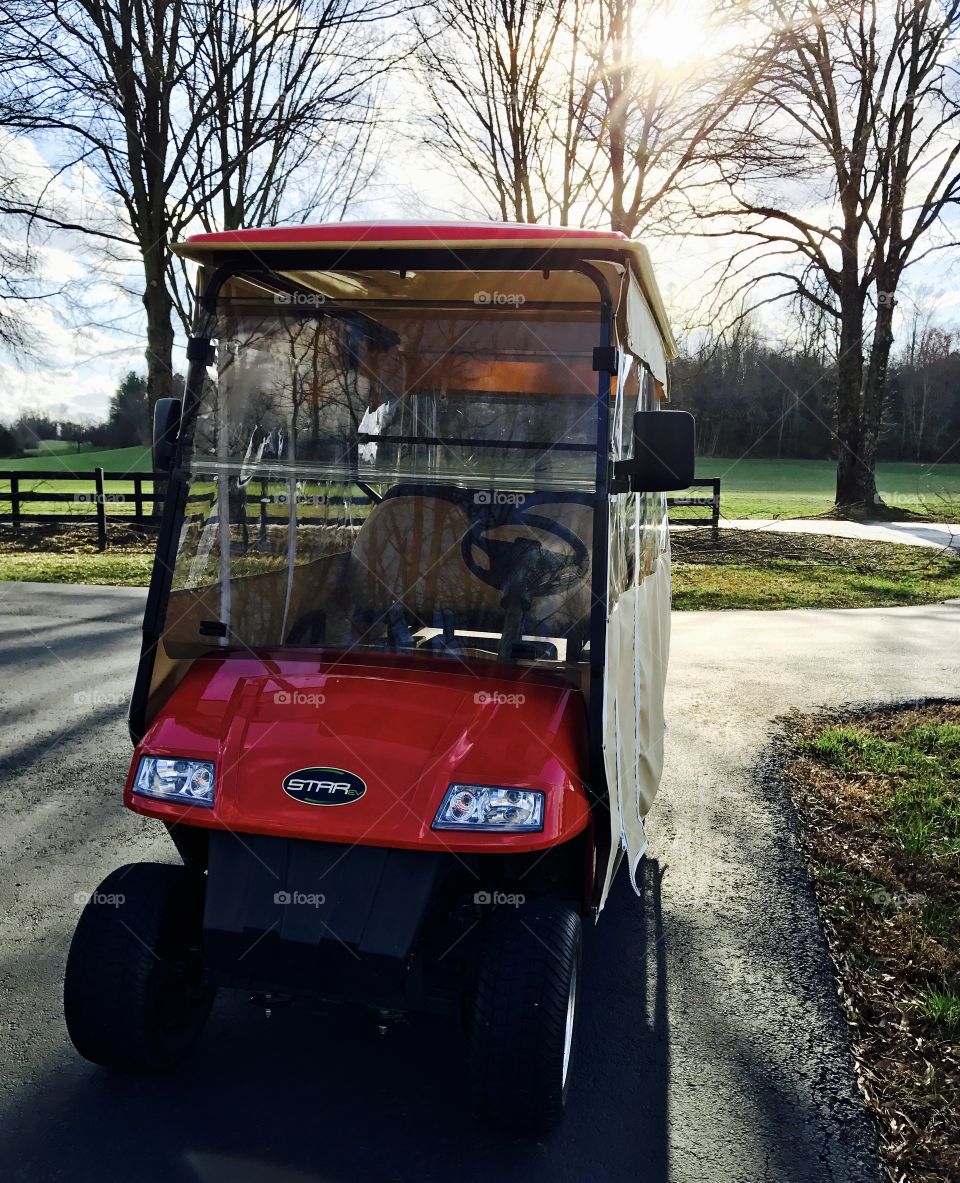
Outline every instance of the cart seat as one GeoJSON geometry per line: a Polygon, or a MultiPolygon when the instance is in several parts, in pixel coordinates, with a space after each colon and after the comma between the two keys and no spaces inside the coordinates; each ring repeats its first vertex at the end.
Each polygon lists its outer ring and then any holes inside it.
{"type": "MultiPolygon", "coordinates": [[[[470,490],[443,486],[399,485],[373,508],[360,530],[351,555],[350,585],[361,628],[400,608],[419,625],[499,631],[503,618],[500,592],[471,573],[462,556],[462,543],[473,521],[495,531],[498,538],[533,535],[545,546],[560,550],[565,544],[547,532],[535,531],[505,513],[502,504],[494,505],[470,490]]],[[[570,591],[535,598],[523,630],[528,633],[556,637],[586,632],[590,609],[590,572],[570,591]]],[[[558,521],[584,541],[589,552],[592,534],[592,511],[589,496],[580,494],[539,493],[524,495],[523,507],[535,508],[536,515],[558,521]]]]}

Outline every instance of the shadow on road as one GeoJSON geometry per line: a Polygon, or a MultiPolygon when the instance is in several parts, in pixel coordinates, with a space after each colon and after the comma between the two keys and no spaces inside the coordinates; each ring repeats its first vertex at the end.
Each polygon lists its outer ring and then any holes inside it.
{"type": "Polygon", "coordinates": [[[108,1074],[78,1060],[65,1040],[37,1089],[17,1096],[0,1137],[0,1172],[5,1180],[148,1183],[333,1183],[340,1180],[583,1180],[588,1178],[666,1183],[669,1046],[660,892],[661,868],[652,859],[641,866],[643,898],[636,899],[623,873],[597,928],[588,933],[575,1073],[565,1126],[545,1144],[508,1141],[492,1132],[463,1078],[464,1038],[448,1025],[422,1020],[380,1036],[366,1019],[338,1012],[319,1017],[294,1008],[268,1019],[240,999],[227,996],[219,1002],[204,1040],[189,1065],[162,1079],[145,1080],[108,1074]]]}

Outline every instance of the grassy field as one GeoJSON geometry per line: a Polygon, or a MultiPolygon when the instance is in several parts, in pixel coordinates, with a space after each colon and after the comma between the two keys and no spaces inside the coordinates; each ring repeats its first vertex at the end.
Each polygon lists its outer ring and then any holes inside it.
{"type": "Polygon", "coordinates": [[[960,597],[960,557],[928,548],[809,535],[779,535],[766,531],[723,531],[715,544],[708,529],[673,533],[673,605],[676,610],[730,609],[849,608],[925,603],[960,597]]]}
{"type": "Polygon", "coordinates": [[[70,554],[0,553],[0,581],[26,581],[30,582],[145,587],[149,586],[153,562],[153,549],[148,552],[124,550],[111,552],[70,554]]]}
{"type": "MultiPolygon", "coordinates": [[[[0,472],[9,470],[26,473],[33,471],[55,471],[62,469],[67,474],[75,472],[89,472],[97,467],[116,472],[149,472],[153,468],[150,448],[137,447],[103,450],[83,449],[77,452],[74,445],[58,448],[54,446],[64,441],[46,441],[42,452],[18,460],[0,460],[0,472]]],[[[7,488],[6,482],[2,482],[2,487],[7,488]]]]}
{"type": "Polygon", "coordinates": [[[32,457],[71,454],[93,451],[93,445],[89,443],[77,443],[64,440],[42,440],[34,447],[24,449],[24,457],[32,457]]]}
{"type": "MultiPolygon", "coordinates": [[[[830,461],[764,460],[710,457],[697,460],[697,476],[721,478],[721,513],[729,519],[748,518],[808,517],[828,513],[833,503],[835,465],[830,461]]],[[[960,464],[925,465],[915,464],[886,464],[878,467],[879,492],[889,505],[921,516],[955,520],[960,514],[960,464]]],[[[14,461],[0,460],[0,471],[12,470],[25,474],[38,470],[63,468],[65,473],[89,471],[97,466],[115,472],[150,472],[151,460],[149,448],[71,451],[72,444],[60,449],[61,440],[46,443],[47,453],[14,461]]],[[[89,492],[75,483],[52,480],[37,482],[21,481],[23,490],[59,492],[89,492]]],[[[6,507],[3,496],[10,486],[0,477],[0,512],[6,507]]],[[[110,492],[130,492],[133,486],[110,486],[110,492]]],[[[90,506],[80,506],[76,512],[90,512],[90,506]]],[[[700,511],[685,511],[685,515],[693,516],[700,511]]],[[[704,489],[690,491],[703,496],[704,489]]]]}
{"type": "MultiPolygon", "coordinates": [[[[697,477],[721,477],[721,514],[730,519],[757,517],[809,517],[829,512],[834,500],[836,468],[832,461],[765,460],[700,457],[697,462],[697,477]]],[[[919,464],[881,464],[877,471],[878,491],[888,504],[923,516],[948,517],[960,504],[960,464],[923,465],[919,464]]]]}
{"type": "MultiPolygon", "coordinates": [[[[21,506],[22,513],[95,516],[95,504],[91,496],[95,489],[94,482],[51,478],[29,480],[29,473],[37,471],[63,472],[66,478],[71,473],[85,473],[99,467],[110,473],[150,472],[152,461],[150,450],[138,447],[97,451],[89,450],[74,451],[55,450],[14,461],[0,460],[0,473],[11,471],[24,475],[19,480],[19,491],[71,495],[76,500],[23,502],[21,506]]],[[[134,492],[133,481],[110,481],[105,484],[105,495],[128,495],[134,492]]],[[[10,513],[10,477],[0,476],[0,513],[10,513]]],[[[107,505],[107,513],[133,514],[135,506],[132,500],[107,505]]],[[[152,492],[152,481],[143,483],[143,493],[152,492]]]]}
{"type": "Polygon", "coordinates": [[[794,758],[788,769],[803,839],[851,1033],[861,1088],[880,1128],[883,1155],[890,1177],[917,1183],[940,1183],[960,1177],[960,787],[960,703],[929,703],[910,708],[835,719],[807,720],[797,726],[794,758]]]}

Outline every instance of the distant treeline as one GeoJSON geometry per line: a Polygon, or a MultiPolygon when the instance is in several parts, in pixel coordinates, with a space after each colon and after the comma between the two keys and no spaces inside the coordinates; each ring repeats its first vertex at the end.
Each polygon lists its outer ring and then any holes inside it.
{"type": "MultiPolygon", "coordinates": [[[[112,395],[106,419],[98,424],[87,420],[76,421],[40,412],[22,411],[14,422],[7,425],[0,424],[0,458],[12,458],[34,449],[43,442],[57,440],[78,444],[88,444],[98,449],[108,449],[149,445],[151,437],[146,378],[131,370],[125,375],[112,395]]],[[[184,380],[179,374],[173,377],[174,392],[182,392],[184,380]]]]}
{"type": "MultiPolygon", "coordinates": [[[[748,332],[732,340],[708,343],[698,353],[684,355],[672,364],[673,406],[693,411],[697,419],[699,455],[738,456],[748,453],[757,458],[836,459],[833,425],[835,409],[834,368],[822,355],[773,347],[748,332]]],[[[895,358],[891,371],[879,458],[888,461],[960,461],[960,334],[928,328],[895,358]]],[[[150,435],[146,382],[142,376],[130,371],[115,390],[104,423],[77,422],[24,412],[7,429],[0,424],[0,458],[14,456],[44,440],[65,440],[105,449],[149,444],[150,435]]],[[[175,376],[175,389],[182,390],[183,378],[175,376]]]]}
{"type": "MultiPolygon", "coordinates": [[[[728,342],[711,342],[695,354],[680,357],[672,366],[673,405],[693,412],[697,418],[699,454],[725,456],[748,454],[760,458],[835,459],[835,367],[820,354],[774,348],[748,332],[728,342]]],[[[879,452],[880,460],[933,462],[941,460],[960,461],[960,333],[927,328],[893,359],[879,452]]]]}

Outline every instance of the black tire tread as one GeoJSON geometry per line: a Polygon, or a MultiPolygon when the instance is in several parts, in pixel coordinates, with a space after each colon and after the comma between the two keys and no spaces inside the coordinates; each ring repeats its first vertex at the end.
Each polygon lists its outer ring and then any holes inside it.
{"type": "Polygon", "coordinates": [[[558,1059],[562,1054],[571,968],[579,959],[581,924],[577,909],[561,901],[541,901],[517,910],[513,915],[500,914],[492,918],[476,989],[471,1037],[471,1070],[489,1117],[511,1128],[526,1127],[529,1132],[546,1132],[560,1121],[565,1099],[558,1059]]]}
{"type": "Polygon", "coordinates": [[[156,954],[172,924],[178,921],[174,910],[194,905],[196,881],[184,865],[141,863],[122,866],[110,874],[97,889],[100,895],[124,895],[124,904],[119,908],[88,902],[80,918],[70,947],[64,981],[64,1012],[69,1035],[77,1051],[88,1060],[109,1067],[132,1070],[161,1070],[179,1061],[199,1034],[213,1001],[213,990],[206,991],[202,1002],[180,1033],[160,1032],[152,1021],[151,984],[158,962],[156,954]]]}

